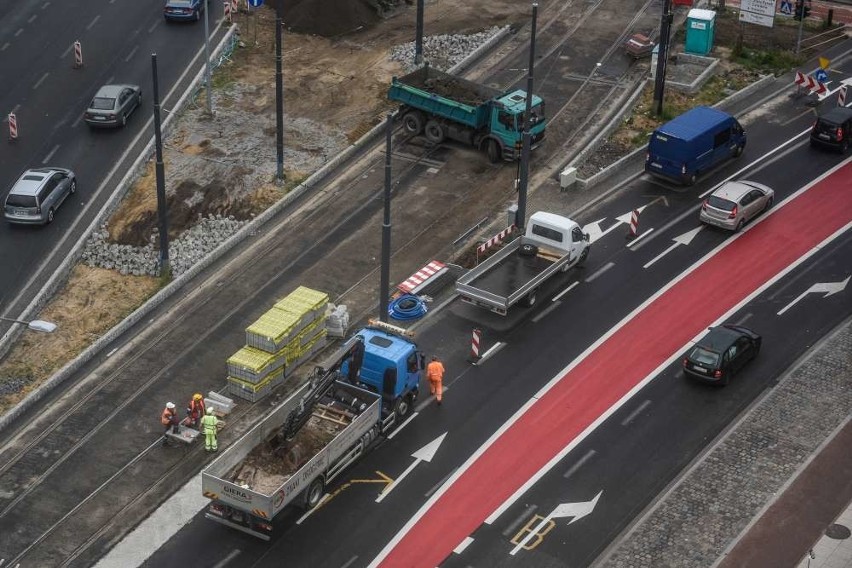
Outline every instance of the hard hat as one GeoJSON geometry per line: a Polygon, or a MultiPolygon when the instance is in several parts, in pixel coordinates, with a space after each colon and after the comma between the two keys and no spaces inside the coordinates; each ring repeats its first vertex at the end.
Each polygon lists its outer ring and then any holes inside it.
{"type": "Polygon", "coordinates": [[[175,404],[171,402],[167,402],[166,407],[166,408],[170,409],[174,409],[175,408],[175,404]]]}
{"type": "Polygon", "coordinates": [[[207,414],[213,414],[214,410],[215,409],[211,406],[207,408],[206,411],[207,414]]]}
{"type": "Polygon", "coordinates": [[[200,400],[203,398],[201,394],[199,393],[197,393],[193,395],[193,400],[200,400]]]}

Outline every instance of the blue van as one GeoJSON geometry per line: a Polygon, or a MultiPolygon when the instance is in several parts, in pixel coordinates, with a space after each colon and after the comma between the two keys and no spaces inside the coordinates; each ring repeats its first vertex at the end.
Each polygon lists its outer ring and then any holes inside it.
{"type": "Polygon", "coordinates": [[[675,180],[691,186],[696,182],[698,175],[707,171],[728,158],[741,156],[746,143],[746,135],[744,129],[734,117],[726,113],[710,107],[700,106],[692,109],[663,125],[653,132],[649,143],[644,172],[657,176],[675,180]]]}

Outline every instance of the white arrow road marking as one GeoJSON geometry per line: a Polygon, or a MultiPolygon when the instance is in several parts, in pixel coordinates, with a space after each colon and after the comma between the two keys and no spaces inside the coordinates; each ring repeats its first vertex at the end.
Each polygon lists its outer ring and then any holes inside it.
{"type": "Polygon", "coordinates": [[[579,520],[592,513],[603,491],[600,491],[592,500],[585,502],[560,504],[531,531],[520,541],[510,553],[510,555],[514,555],[527,544],[528,541],[536,535],[551,520],[555,518],[574,517],[567,523],[569,525],[579,520]]]}
{"type": "Polygon", "coordinates": [[[658,202],[660,199],[659,197],[650,203],[639,207],[624,214],[615,217],[617,223],[604,230],[601,229],[600,225],[604,220],[606,218],[590,223],[582,228],[583,232],[588,233],[590,237],[589,242],[593,243],[614,230],[622,224],[629,224],[630,222],[633,211],[640,213],[651,204],[658,202]]]}
{"type": "Polygon", "coordinates": [[[823,298],[826,298],[844,290],[852,277],[851,276],[840,282],[828,283],[817,283],[813,285],[808,289],[797,297],[791,302],[777,313],[779,316],[786,312],[807,295],[811,293],[824,293],[823,298]]]}
{"type": "Polygon", "coordinates": [[[646,269],[662,258],[670,252],[682,245],[689,245],[698,233],[703,229],[703,225],[702,225],[673,239],[674,243],[661,253],[643,266],[646,269]]]}
{"type": "Polygon", "coordinates": [[[412,464],[380,493],[376,500],[377,503],[381,502],[417,465],[424,461],[430,463],[447,434],[446,432],[428,444],[412,454],[412,457],[416,459],[412,464]]]}
{"type": "Polygon", "coordinates": [[[601,219],[594,222],[590,223],[582,228],[582,231],[589,234],[591,243],[599,239],[603,235],[602,230],[599,224],[605,220],[601,219]]]}

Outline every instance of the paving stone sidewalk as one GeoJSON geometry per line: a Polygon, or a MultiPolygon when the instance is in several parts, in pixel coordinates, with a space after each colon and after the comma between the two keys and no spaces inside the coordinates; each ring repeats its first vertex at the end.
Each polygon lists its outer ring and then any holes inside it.
{"type": "Polygon", "coordinates": [[[731,430],[690,469],[595,565],[620,568],[647,567],[709,567],[715,564],[756,518],[806,465],[811,457],[848,418],[852,409],[852,318],[814,348],[802,362],[784,377],[777,386],[752,408],[738,425],[731,430]]]}

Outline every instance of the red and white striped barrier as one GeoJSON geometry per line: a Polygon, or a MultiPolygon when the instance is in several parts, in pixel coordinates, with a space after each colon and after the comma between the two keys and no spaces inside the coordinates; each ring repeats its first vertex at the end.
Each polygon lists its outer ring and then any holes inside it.
{"type": "Polygon", "coordinates": [[[397,286],[397,289],[404,293],[415,294],[427,285],[430,281],[444,273],[448,270],[445,264],[437,260],[433,260],[397,286]]]}
{"type": "Polygon", "coordinates": [[[639,213],[640,214],[639,210],[632,210],[629,226],[628,238],[635,238],[638,233],[639,213]]]}
{"type": "Polygon", "coordinates": [[[238,1],[239,0],[231,0],[231,12],[232,14],[236,14],[239,12],[238,1]]]}
{"type": "Polygon", "coordinates": [[[801,72],[797,71],[795,75],[794,82],[797,86],[811,93],[817,94],[820,98],[826,95],[828,91],[826,84],[818,81],[813,77],[809,75],[805,75],[801,72]]]}
{"type": "Polygon", "coordinates": [[[846,102],[847,88],[846,84],[840,87],[838,94],[838,98],[837,100],[838,106],[845,106],[846,102]]]}
{"type": "Polygon", "coordinates": [[[510,234],[516,229],[516,225],[511,225],[496,235],[495,235],[490,238],[485,242],[477,247],[477,254],[483,253],[490,248],[499,244],[510,234]]]}
{"type": "Polygon", "coordinates": [[[79,40],[74,42],[74,68],[81,68],[83,65],[83,59],[81,43],[79,40]]]}
{"type": "Polygon", "coordinates": [[[478,361],[480,358],[481,330],[474,328],[472,334],[471,352],[471,356],[473,361],[478,361]]]}
{"type": "Polygon", "coordinates": [[[224,8],[224,18],[228,20],[230,22],[232,21],[231,12],[231,1],[229,0],[225,0],[223,8],[224,8]]]}
{"type": "Polygon", "coordinates": [[[16,117],[15,113],[8,113],[9,135],[9,140],[16,140],[18,137],[18,129],[16,117]]]}

